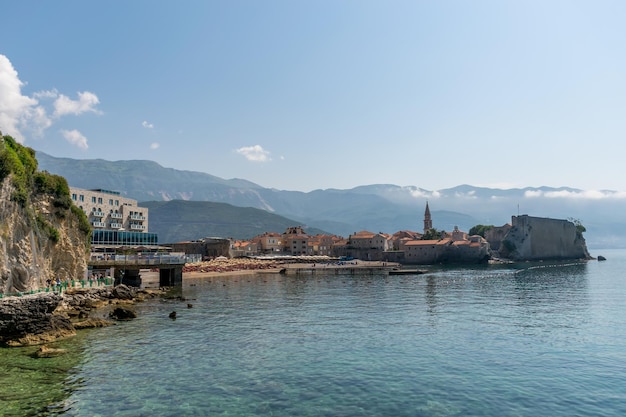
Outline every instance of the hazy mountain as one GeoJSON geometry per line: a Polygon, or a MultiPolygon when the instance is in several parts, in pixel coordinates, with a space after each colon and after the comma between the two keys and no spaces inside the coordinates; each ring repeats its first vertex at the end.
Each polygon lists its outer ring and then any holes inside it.
{"type": "MultiPolygon", "coordinates": [[[[152,161],[128,161],[78,160],[54,157],[38,152],[39,168],[66,177],[71,186],[88,189],[95,188],[112,189],[139,201],[164,201],[177,200],[223,202],[235,206],[261,209],[325,231],[345,236],[360,230],[391,233],[405,229],[422,231],[425,203],[429,202],[435,229],[450,231],[456,226],[465,231],[477,224],[501,225],[510,222],[511,216],[518,214],[556,218],[572,218],[580,220],[587,228],[586,237],[589,247],[626,247],[626,198],[619,193],[605,190],[591,193],[568,187],[533,187],[510,189],[500,189],[460,185],[453,188],[433,191],[413,186],[400,186],[389,184],[365,185],[346,190],[330,189],[307,192],[287,191],[265,188],[244,179],[224,179],[204,173],[165,168],[152,161]]],[[[160,228],[160,213],[150,210],[150,229],[160,228]]]]}
{"type": "MultiPolygon", "coordinates": [[[[292,220],[260,209],[236,207],[229,204],[200,201],[192,201],[175,200],[171,201],[160,201],[142,202],[141,206],[149,209],[149,231],[158,234],[160,243],[170,243],[187,240],[193,240],[205,237],[231,237],[237,239],[247,239],[268,231],[282,232],[289,227],[299,224],[292,220]]],[[[306,231],[311,234],[324,233],[319,229],[307,227],[306,231]]]]}

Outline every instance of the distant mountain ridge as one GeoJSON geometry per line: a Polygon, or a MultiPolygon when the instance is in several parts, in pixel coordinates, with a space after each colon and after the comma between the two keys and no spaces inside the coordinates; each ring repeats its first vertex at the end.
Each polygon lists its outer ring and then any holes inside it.
{"type": "MultiPolygon", "coordinates": [[[[247,207],[237,207],[229,204],[201,201],[193,201],[173,200],[171,201],[158,201],[142,202],[140,206],[148,208],[150,212],[149,223],[150,232],[157,233],[160,244],[192,240],[207,237],[222,237],[240,239],[247,239],[268,231],[282,232],[295,224],[293,220],[255,208],[247,207]]],[[[324,231],[314,228],[308,228],[306,232],[313,234],[324,233],[324,231]]]]}
{"type": "MultiPolygon", "coordinates": [[[[166,168],[152,161],[139,160],[133,161],[80,160],[54,157],[37,151],[40,169],[64,176],[71,186],[88,189],[97,188],[112,189],[141,202],[182,200],[226,203],[234,206],[256,208],[288,218],[310,227],[345,236],[360,230],[391,233],[400,230],[422,230],[425,203],[429,202],[435,229],[450,231],[456,226],[465,231],[477,224],[501,225],[510,222],[511,216],[518,214],[565,219],[572,218],[580,220],[587,228],[586,236],[589,247],[626,247],[626,199],[618,198],[616,192],[604,191],[608,198],[586,198],[583,190],[567,187],[531,187],[511,189],[495,189],[464,184],[448,189],[432,191],[414,186],[400,186],[389,184],[365,185],[346,190],[335,189],[315,190],[310,192],[288,191],[265,188],[245,179],[224,179],[205,173],[166,168]]],[[[150,224],[158,220],[151,211],[150,224]]]]}

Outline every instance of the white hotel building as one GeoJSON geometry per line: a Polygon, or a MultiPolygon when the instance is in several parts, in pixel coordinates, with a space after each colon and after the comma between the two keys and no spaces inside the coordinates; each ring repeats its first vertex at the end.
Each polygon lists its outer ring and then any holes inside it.
{"type": "Polygon", "coordinates": [[[148,233],[148,209],[137,205],[137,201],[129,198],[122,197],[119,192],[101,189],[86,190],[70,187],[70,193],[73,203],[84,211],[93,230],[92,245],[157,245],[156,234],[148,233]]]}

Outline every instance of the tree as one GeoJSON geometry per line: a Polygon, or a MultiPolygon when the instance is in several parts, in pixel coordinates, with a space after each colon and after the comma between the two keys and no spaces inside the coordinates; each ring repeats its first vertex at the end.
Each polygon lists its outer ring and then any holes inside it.
{"type": "Polygon", "coordinates": [[[437,229],[433,228],[427,231],[422,235],[421,240],[440,240],[445,233],[445,231],[438,231],[437,229]]]}
{"type": "Polygon", "coordinates": [[[579,219],[575,219],[571,217],[570,216],[567,220],[571,222],[575,225],[577,234],[578,237],[582,237],[582,233],[586,232],[586,229],[582,223],[579,219]]]}
{"type": "Polygon", "coordinates": [[[493,225],[479,225],[481,224],[474,226],[470,229],[468,233],[470,236],[475,235],[480,235],[481,237],[485,238],[485,234],[486,232],[494,227],[493,225]]]}

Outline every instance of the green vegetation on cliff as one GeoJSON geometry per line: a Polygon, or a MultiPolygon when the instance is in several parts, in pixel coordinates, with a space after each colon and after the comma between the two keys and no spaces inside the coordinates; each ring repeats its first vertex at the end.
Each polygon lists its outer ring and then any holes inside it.
{"type": "Polygon", "coordinates": [[[71,200],[68,183],[62,176],[51,174],[45,171],[37,171],[38,163],[33,149],[19,144],[10,136],[4,136],[0,134],[0,183],[10,176],[14,191],[10,198],[17,203],[29,213],[29,222],[45,235],[53,242],[57,242],[59,238],[59,232],[49,220],[41,213],[36,213],[32,206],[33,200],[48,196],[52,197],[53,215],[60,219],[67,217],[70,213],[78,219],[78,229],[86,235],[86,243],[90,242],[91,229],[87,218],[83,211],[73,205],[71,200]]]}
{"type": "Polygon", "coordinates": [[[37,162],[35,158],[35,152],[32,148],[25,147],[19,144],[10,136],[2,136],[2,140],[0,148],[0,182],[12,174],[12,181],[15,191],[12,196],[12,200],[17,201],[23,208],[26,204],[29,196],[29,191],[32,187],[32,178],[37,169],[37,162]]]}

